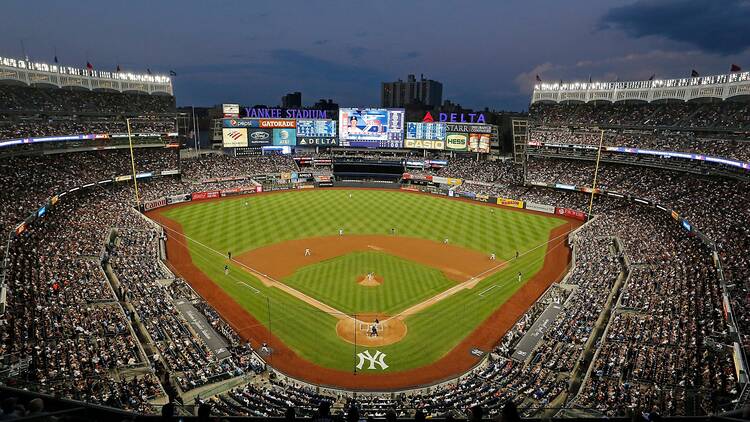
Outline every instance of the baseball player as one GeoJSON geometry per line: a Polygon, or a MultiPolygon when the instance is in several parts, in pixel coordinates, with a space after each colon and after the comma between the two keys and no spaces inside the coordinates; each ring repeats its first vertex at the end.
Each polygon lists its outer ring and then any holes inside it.
{"type": "Polygon", "coordinates": [[[311,252],[309,248],[306,248],[304,254],[304,256],[311,256],[311,252]]]}
{"type": "Polygon", "coordinates": [[[495,253],[491,253],[489,258],[490,258],[491,261],[495,261],[496,260],[496,256],[495,253]]]}
{"type": "Polygon", "coordinates": [[[517,279],[518,282],[520,282],[522,277],[522,273],[520,272],[518,272],[517,279]]]}
{"type": "Polygon", "coordinates": [[[444,239],[443,243],[446,244],[450,243],[449,242],[449,239],[448,238],[444,238],[444,239]]]}
{"type": "Polygon", "coordinates": [[[339,235],[339,236],[343,236],[344,231],[343,230],[341,227],[338,231],[339,235]]]}
{"type": "Polygon", "coordinates": [[[225,265],[224,270],[224,274],[227,275],[229,274],[229,269],[228,265],[225,265]]]}

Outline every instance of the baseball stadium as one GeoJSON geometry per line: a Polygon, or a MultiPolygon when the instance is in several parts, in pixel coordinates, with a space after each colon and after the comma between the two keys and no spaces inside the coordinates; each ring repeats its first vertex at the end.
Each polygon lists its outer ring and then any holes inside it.
{"type": "MultiPolygon", "coordinates": [[[[24,54],[0,57],[0,377],[0,420],[39,421],[128,421],[291,420],[342,421],[399,420],[585,420],[702,422],[745,420],[750,414],[750,257],[750,73],[733,64],[728,73],[671,78],[597,79],[581,73],[572,82],[544,80],[537,72],[573,71],[590,65],[540,66],[531,74],[523,113],[468,109],[451,102],[429,104],[443,85],[423,77],[382,83],[382,103],[340,106],[327,99],[306,107],[290,93],[279,106],[258,105],[259,98],[227,99],[211,107],[177,107],[182,98],[220,85],[198,86],[193,78],[211,66],[164,72],[136,72],[59,64],[56,47],[53,61],[33,61],[24,54]],[[398,92],[423,96],[400,105],[398,92]]],[[[628,68],[631,58],[606,62],[628,68]]]]}

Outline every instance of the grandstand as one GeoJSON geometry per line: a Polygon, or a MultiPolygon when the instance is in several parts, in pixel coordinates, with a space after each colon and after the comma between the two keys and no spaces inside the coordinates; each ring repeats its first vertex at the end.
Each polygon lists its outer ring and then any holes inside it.
{"type": "MultiPolygon", "coordinates": [[[[627,85],[594,83],[587,87],[537,86],[532,98],[531,125],[524,163],[446,152],[380,151],[337,148],[299,151],[294,155],[262,154],[243,156],[219,153],[183,158],[174,143],[180,136],[170,82],[163,95],[129,90],[72,90],[65,86],[0,84],[0,229],[3,233],[2,306],[0,377],[4,396],[21,400],[3,402],[3,412],[10,414],[24,401],[27,411],[38,393],[48,409],[96,420],[105,415],[159,414],[164,409],[189,416],[198,406],[220,416],[283,417],[293,409],[298,417],[316,417],[328,411],[382,418],[465,418],[480,408],[488,417],[498,417],[514,406],[522,417],[630,417],[647,411],[667,416],[705,416],[744,408],[750,395],[746,358],[750,344],[750,241],[749,156],[750,108],[745,100],[750,74],[709,76],[722,90],[703,90],[704,82],[644,81],[627,85]],[[140,212],[190,199],[191,194],[217,192],[217,196],[321,186],[350,178],[372,179],[376,162],[387,163],[384,180],[432,193],[470,197],[510,198],[541,209],[577,211],[587,222],[569,236],[575,258],[565,279],[551,285],[500,339],[483,364],[457,378],[405,391],[357,392],[306,383],[273,371],[273,364],[165,262],[165,238],[172,235],[140,212]],[[549,305],[560,307],[528,356],[520,358],[514,351],[549,305]],[[132,134],[141,134],[130,150],[126,119],[133,119],[132,134]],[[310,173],[303,183],[282,175],[310,173]],[[194,329],[193,320],[203,321],[208,336],[194,329]],[[415,183],[451,178],[463,183],[415,183]],[[134,205],[136,179],[141,203],[134,205]],[[419,168],[407,167],[421,154],[419,168]]],[[[12,80],[20,81],[23,72],[62,73],[36,64],[30,70],[9,59],[0,59],[2,66],[15,69],[12,80]]],[[[113,74],[81,76],[90,85],[112,79],[113,74]]]]}

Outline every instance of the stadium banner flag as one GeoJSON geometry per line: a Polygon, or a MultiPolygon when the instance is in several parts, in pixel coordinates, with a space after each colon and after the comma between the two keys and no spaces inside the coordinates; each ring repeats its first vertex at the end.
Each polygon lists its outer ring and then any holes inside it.
{"type": "Polygon", "coordinates": [[[506,198],[497,198],[497,204],[500,205],[515,208],[522,208],[524,207],[524,203],[523,201],[506,198]]]}
{"type": "Polygon", "coordinates": [[[445,149],[445,140],[427,140],[405,139],[404,144],[405,148],[420,149],[443,150],[445,149]]]}
{"type": "Polygon", "coordinates": [[[576,219],[582,221],[586,221],[586,214],[580,211],[575,210],[567,208],[557,207],[555,213],[558,215],[576,219]]]}
{"type": "Polygon", "coordinates": [[[555,207],[553,206],[531,202],[526,202],[525,204],[525,208],[529,210],[553,214],[555,213],[555,207]]]}
{"type": "Polygon", "coordinates": [[[671,213],[672,218],[677,221],[679,221],[680,217],[679,213],[675,212],[677,211],[672,210],[671,213]]]}
{"type": "Polygon", "coordinates": [[[165,206],[167,205],[167,198],[160,198],[158,199],[144,202],[143,207],[144,205],[144,211],[147,211],[165,206]]]}

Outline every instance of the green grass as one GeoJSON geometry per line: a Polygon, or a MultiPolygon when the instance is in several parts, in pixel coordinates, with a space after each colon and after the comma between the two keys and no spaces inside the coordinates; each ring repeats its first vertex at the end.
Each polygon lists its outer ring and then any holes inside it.
{"type": "MultiPolygon", "coordinates": [[[[396,227],[399,235],[416,237],[440,241],[447,237],[452,243],[486,253],[494,251],[500,259],[509,261],[506,268],[485,279],[473,290],[464,290],[407,319],[408,335],[400,342],[376,349],[388,354],[389,372],[424,366],[441,357],[455,346],[541,268],[550,230],[566,222],[562,219],[525,213],[444,198],[393,191],[369,190],[310,190],[253,196],[193,204],[164,211],[166,216],[180,223],[188,238],[191,255],[195,264],[263,324],[268,326],[269,302],[272,332],[301,356],[322,366],[349,371],[356,364],[352,345],[338,338],[335,332],[336,319],[275,288],[268,288],[237,266],[226,277],[223,273],[224,259],[207,248],[224,253],[231,250],[234,256],[249,250],[285,240],[337,234],[338,228],[344,228],[347,234],[390,234],[391,227],[396,227]],[[477,294],[492,285],[498,285],[482,298],[477,294]],[[515,282],[517,272],[523,273],[522,283],[515,282]],[[512,259],[517,250],[523,255],[517,260],[512,259]]],[[[290,285],[345,312],[364,311],[394,312],[446,288],[431,269],[384,254],[372,253],[355,253],[300,269],[286,280],[290,285]],[[360,287],[351,278],[360,273],[350,265],[359,260],[358,265],[372,266],[377,274],[415,272],[418,283],[396,283],[389,289],[390,274],[383,286],[368,288],[375,292],[382,288],[383,296],[359,292],[360,287]],[[332,276],[333,280],[316,282],[317,275],[332,276]]]]}
{"type": "Polygon", "coordinates": [[[423,301],[457,284],[448,279],[438,270],[381,252],[353,252],[346,255],[302,268],[282,281],[286,284],[347,314],[364,313],[382,313],[394,315],[410,306],[423,301]],[[374,271],[385,280],[381,286],[368,287],[359,285],[356,281],[358,277],[369,271],[374,271]]]}

